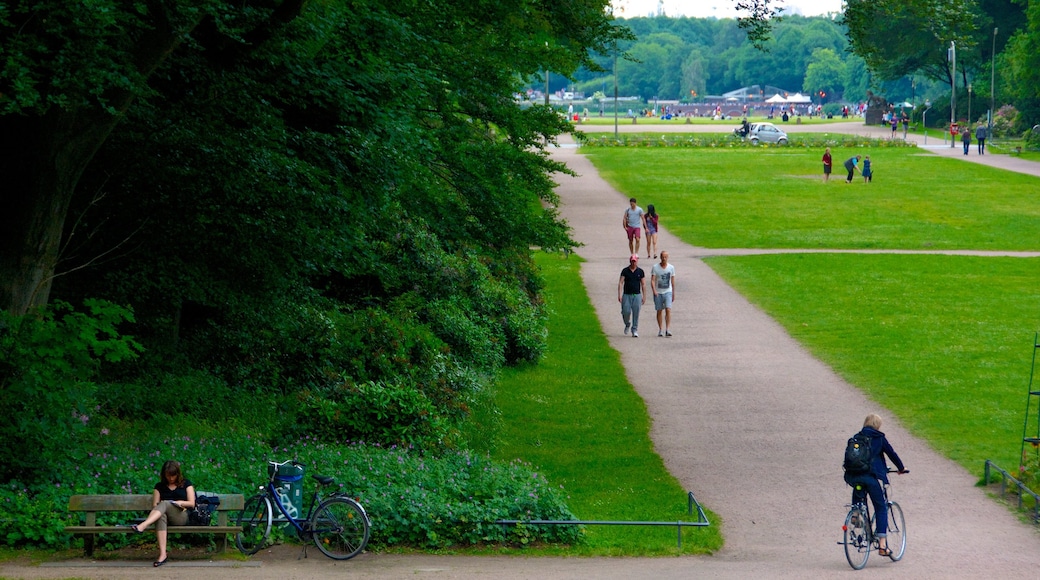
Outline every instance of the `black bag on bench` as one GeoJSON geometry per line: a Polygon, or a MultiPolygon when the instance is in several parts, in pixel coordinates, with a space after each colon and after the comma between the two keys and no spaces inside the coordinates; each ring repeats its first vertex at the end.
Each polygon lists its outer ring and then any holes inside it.
{"type": "Polygon", "coordinates": [[[220,503],[219,497],[215,496],[196,494],[195,507],[189,510],[188,515],[188,525],[195,526],[209,526],[213,515],[220,503]]]}

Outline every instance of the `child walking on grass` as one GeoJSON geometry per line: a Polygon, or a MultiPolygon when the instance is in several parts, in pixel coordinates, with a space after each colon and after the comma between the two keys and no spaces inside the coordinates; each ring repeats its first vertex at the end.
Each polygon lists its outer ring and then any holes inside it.
{"type": "Polygon", "coordinates": [[[868,183],[872,181],[872,171],[870,158],[869,156],[865,156],[863,164],[862,173],[861,171],[865,183],[868,183]]]}

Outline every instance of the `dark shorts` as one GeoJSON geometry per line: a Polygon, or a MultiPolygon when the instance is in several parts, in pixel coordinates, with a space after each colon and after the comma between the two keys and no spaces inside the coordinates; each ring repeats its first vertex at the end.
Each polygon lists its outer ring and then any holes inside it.
{"type": "Polygon", "coordinates": [[[826,165],[826,163],[823,167],[824,174],[830,174],[831,172],[832,166],[830,165],[826,165]]]}

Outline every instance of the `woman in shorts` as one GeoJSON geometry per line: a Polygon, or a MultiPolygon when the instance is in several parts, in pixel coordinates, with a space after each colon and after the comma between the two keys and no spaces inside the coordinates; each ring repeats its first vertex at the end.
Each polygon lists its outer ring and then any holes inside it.
{"type": "Polygon", "coordinates": [[[651,250],[653,253],[652,257],[657,259],[658,225],[659,217],[653,204],[649,204],[645,216],[647,247],[648,254],[647,257],[651,259],[651,250]]]}

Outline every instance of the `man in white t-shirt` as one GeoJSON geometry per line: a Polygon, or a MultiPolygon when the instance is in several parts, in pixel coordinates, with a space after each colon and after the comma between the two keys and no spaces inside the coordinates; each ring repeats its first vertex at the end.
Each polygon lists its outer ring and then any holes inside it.
{"type": "Polygon", "coordinates": [[[644,210],[638,206],[636,198],[630,198],[630,207],[625,210],[623,217],[623,226],[627,233],[630,254],[638,255],[639,251],[641,236],[641,229],[644,225],[644,210]]]}
{"type": "Polygon", "coordinates": [[[671,337],[670,326],[670,313],[672,304],[674,300],[675,276],[674,266],[668,263],[668,251],[662,251],[660,255],[661,259],[660,263],[653,266],[651,273],[651,287],[653,292],[655,308],[657,312],[657,321],[659,328],[658,336],[671,337]],[[662,311],[664,320],[662,325],[662,311]]]}

